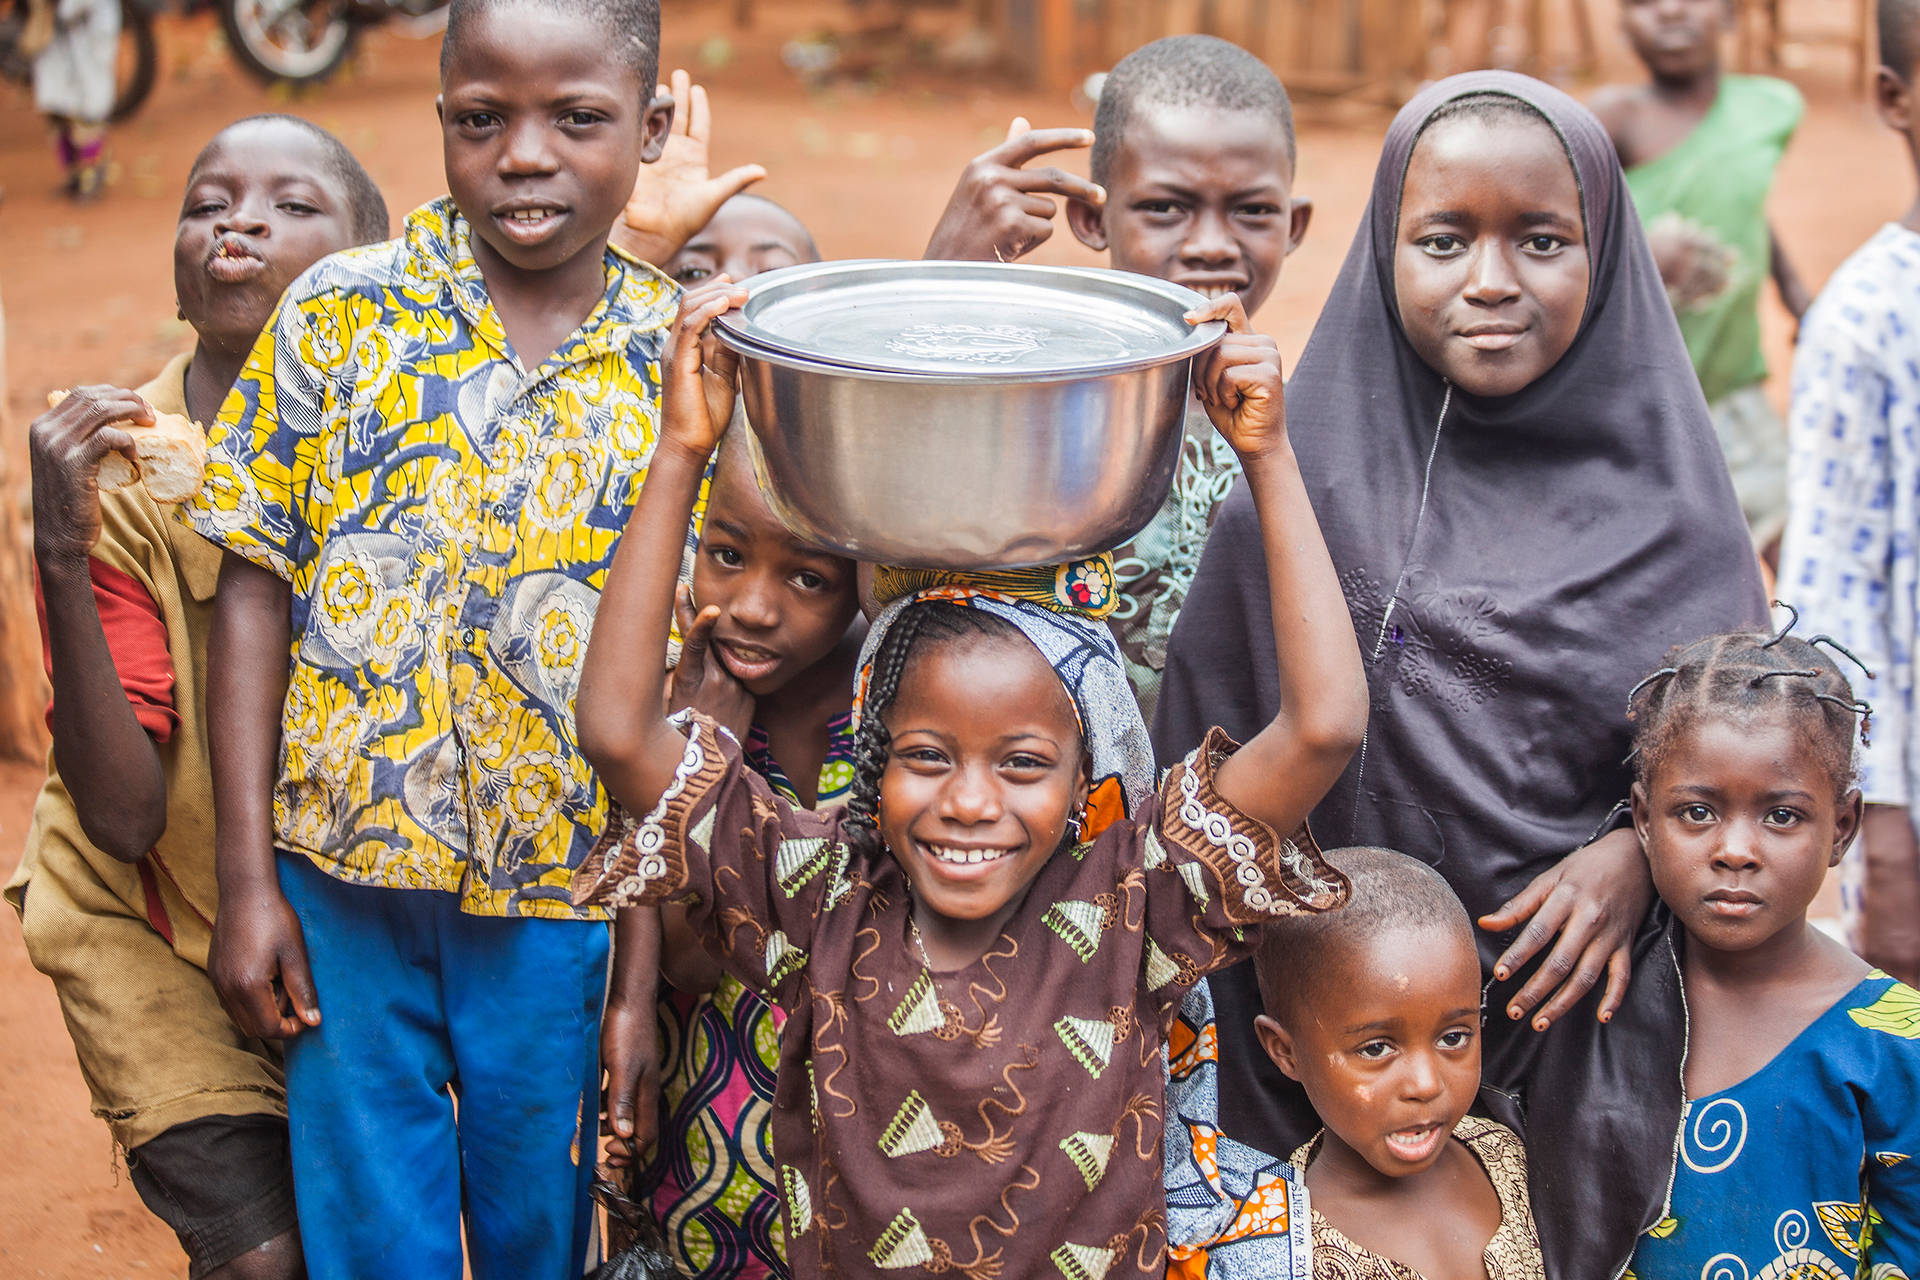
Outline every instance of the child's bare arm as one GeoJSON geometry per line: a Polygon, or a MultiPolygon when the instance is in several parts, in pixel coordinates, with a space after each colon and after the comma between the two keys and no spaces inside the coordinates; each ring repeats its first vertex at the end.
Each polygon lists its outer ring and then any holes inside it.
{"type": "Polygon", "coordinates": [[[682,299],[672,353],[663,364],[663,411],[660,437],[601,597],[576,699],[580,747],[613,797],[634,814],[649,812],[672,782],[686,748],[686,738],[664,719],[665,655],[686,532],[706,462],[730,418],[736,358],[707,332],[713,318],[745,301],[747,292],[722,275],[682,299]]]}
{"type": "Polygon", "coordinates": [[[657,1006],[660,972],[662,930],[659,911],[652,907],[631,907],[616,912],[612,977],[602,1022],[601,1057],[607,1079],[602,1111],[609,1139],[609,1163],[618,1167],[638,1163],[656,1135],[658,1115],[659,1069],[657,1006]]]}
{"type": "Polygon", "coordinates": [[[1226,319],[1231,329],[1222,344],[1196,364],[1195,388],[1211,419],[1239,456],[1259,519],[1270,594],[1281,700],[1277,716],[1217,770],[1214,786],[1224,799],[1284,835],[1296,829],[1345,768],[1366,727],[1368,692],[1358,647],[1344,598],[1287,435],[1279,354],[1271,339],[1251,332],[1238,298],[1228,295],[1188,319],[1226,319]]]}
{"type": "Polygon", "coordinates": [[[290,583],[230,551],[224,558],[209,641],[208,668],[220,676],[210,682],[207,697],[216,822],[216,868],[220,900],[208,970],[234,1022],[247,1034],[262,1038],[288,1038],[321,1021],[299,921],[278,886],[272,806],[282,716],[287,692],[290,643],[290,583]]]}
{"type": "Polygon", "coordinates": [[[167,788],[159,754],[129,701],[104,631],[92,579],[92,549],[101,535],[102,520],[97,478],[100,465],[108,451],[132,444],[120,423],[152,421],[152,408],[130,390],[102,386],[80,388],[33,422],[30,432],[35,560],[44,607],[53,700],[50,714],[54,756],[84,832],[95,846],[120,861],[136,861],[149,851],[165,830],[167,788]]]}

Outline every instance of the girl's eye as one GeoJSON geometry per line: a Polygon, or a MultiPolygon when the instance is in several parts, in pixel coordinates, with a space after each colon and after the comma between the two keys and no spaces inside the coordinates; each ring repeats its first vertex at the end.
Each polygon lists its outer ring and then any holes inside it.
{"type": "Polygon", "coordinates": [[[318,207],[303,201],[294,200],[281,202],[279,208],[302,216],[315,215],[321,212],[318,207]]]}
{"type": "Polygon", "coordinates": [[[1043,770],[1048,767],[1048,762],[1038,756],[1026,753],[1016,753],[1006,758],[1005,764],[1008,768],[1020,771],[1030,771],[1043,770]]]}
{"type": "Polygon", "coordinates": [[[813,592],[824,589],[827,581],[820,575],[811,571],[804,571],[794,577],[796,584],[806,591],[813,592]]]}
{"type": "Polygon", "coordinates": [[[1560,237],[1550,235],[1541,234],[1528,237],[1524,242],[1526,249],[1536,254],[1549,254],[1561,248],[1565,243],[1560,237]]]}
{"type": "Polygon", "coordinates": [[[1452,256],[1462,251],[1466,246],[1463,237],[1447,233],[1441,233],[1424,238],[1419,243],[1430,255],[1438,257],[1452,256]]]}
{"type": "Polygon", "coordinates": [[[744,563],[743,558],[737,550],[731,547],[722,545],[710,547],[708,553],[711,559],[728,567],[739,567],[744,563]]]}
{"type": "Polygon", "coordinates": [[[192,216],[208,216],[219,211],[223,206],[219,201],[209,200],[194,204],[188,208],[187,213],[192,216]]]}
{"type": "Polygon", "coordinates": [[[673,278],[683,285],[691,285],[707,278],[714,273],[710,268],[698,265],[689,265],[676,270],[673,278]]]}
{"type": "Polygon", "coordinates": [[[1768,825],[1783,827],[1795,825],[1800,821],[1800,815],[1794,810],[1783,807],[1777,807],[1767,813],[1764,820],[1768,825]]]}
{"type": "Polygon", "coordinates": [[[941,752],[931,746],[921,746],[897,750],[892,753],[895,758],[911,764],[937,766],[945,763],[945,759],[941,752]]]}
{"type": "Polygon", "coordinates": [[[1682,821],[1693,823],[1706,823],[1711,821],[1713,817],[1712,809],[1703,804],[1696,803],[1683,806],[1679,811],[1678,815],[1682,821]]]}
{"type": "Polygon", "coordinates": [[[1472,1033],[1465,1029],[1457,1028],[1445,1032],[1440,1036],[1437,1043],[1442,1050],[1457,1051],[1469,1047],[1472,1041],[1472,1033]]]}
{"type": "Polygon", "coordinates": [[[1368,1042],[1358,1047],[1355,1051],[1356,1056],[1368,1061],[1380,1061],[1393,1053],[1394,1047],[1391,1041],[1382,1039],[1368,1042]]]}

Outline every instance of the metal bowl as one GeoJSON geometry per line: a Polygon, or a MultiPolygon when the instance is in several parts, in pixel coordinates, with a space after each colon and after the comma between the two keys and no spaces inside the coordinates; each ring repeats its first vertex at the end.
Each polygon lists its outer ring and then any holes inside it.
{"type": "Polygon", "coordinates": [[[812,264],[755,276],[746,306],[716,323],[721,339],[741,355],[742,389],[758,477],[774,511],[796,535],[855,559],[934,568],[994,568],[1053,563],[1109,549],[1136,534],[1161,506],[1176,468],[1194,358],[1220,341],[1224,324],[1188,325],[1181,317],[1206,299],[1182,287],[1133,273],[1018,264],[885,261],[812,264]]]}

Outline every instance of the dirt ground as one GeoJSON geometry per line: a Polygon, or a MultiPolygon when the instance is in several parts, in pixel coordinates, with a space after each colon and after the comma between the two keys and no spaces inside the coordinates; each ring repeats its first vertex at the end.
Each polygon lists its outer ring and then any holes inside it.
{"type": "MultiPolygon", "coordinates": [[[[220,46],[216,26],[204,18],[163,21],[163,77],[154,101],[111,140],[116,182],[102,204],[77,210],[59,199],[53,153],[23,91],[0,86],[0,288],[8,313],[11,435],[0,444],[19,460],[25,427],[49,389],[89,380],[139,384],[188,340],[169,299],[170,241],[180,187],[192,155],[221,124],[254,111],[291,110],[336,131],[366,162],[398,216],[443,190],[433,103],[437,42],[376,33],[341,80],[295,101],[249,83],[220,46]]],[[[766,3],[752,32],[732,32],[725,19],[732,6],[667,3],[667,64],[693,67],[715,95],[717,164],[763,161],[771,172],[761,191],[789,205],[813,230],[827,256],[916,257],[962,163],[1001,137],[1016,112],[1043,124],[1087,123],[1086,109],[1064,98],[939,78],[811,92],[780,64],[780,44],[818,21],[819,13],[766,3]]],[[[28,966],[11,912],[0,919],[0,1126],[16,1155],[0,1164],[0,1275],[15,1277],[185,1276],[173,1237],[142,1209],[88,1104],[49,985],[28,966]]],[[[1839,63],[1813,60],[1793,71],[1813,107],[1788,157],[1774,204],[1775,226],[1812,286],[1882,222],[1901,213],[1913,197],[1913,177],[1895,140],[1850,91],[1839,63]]],[[[1296,359],[1343,256],[1366,196],[1385,116],[1302,106],[1298,192],[1316,200],[1313,230],[1258,319],[1296,359]]],[[[0,876],[17,861],[39,771],[0,765],[0,876]]],[[[1776,307],[1767,316],[1779,394],[1790,338],[1788,320],[1776,307]]],[[[1095,262],[1063,229],[1035,257],[1052,262],[1095,262]]],[[[1615,67],[1622,56],[1610,34],[1602,40],[1615,67]]]]}

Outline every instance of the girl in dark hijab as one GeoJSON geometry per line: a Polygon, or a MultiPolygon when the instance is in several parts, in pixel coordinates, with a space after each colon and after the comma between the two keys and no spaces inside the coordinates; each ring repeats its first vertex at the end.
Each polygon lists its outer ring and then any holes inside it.
{"type": "MultiPolygon", "coordinates": [[[[1442,80],[1408,103],[1391,126],[1359,233],[1287,392],[1296,450],[1368,663],[1372,703],[1367,742],[1311,819],[1320,844],[1401,849],[1439,868],[1479,922],[1488,990],[1483,1053],[1486,1109],[1527,1138],[1532,1196],[1549,1273],[1558,1280],[1619,1275],[1640,1232],[1661,1218],[1681,1115],[1686,1025],[1669,920],[1658,911],[1638,840],[1614,811],[1629,795],[1627,692],[1671,645],[1765,619],[1759,576],[1703,400],[1605,131],[1584,106],[1522,75],[1483,71],[1442,80]]],[[[1277,696],[1258,524],[1243,486],[1224,504],[1172,640],[1153,737],[1160,760],[1180,759],[1214,723],[1242,736],[1270,719],[1277,696]]],[[[1318,1128],[1301,1092],[1266,1060],[1251,1029],[1260,999],[1245,965],[1214,978],[1223,1131],[1282,1158],[1318,1128]]]]}

